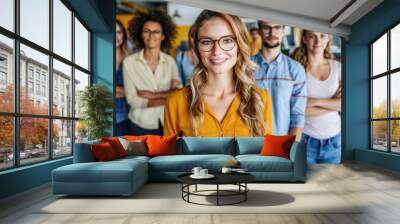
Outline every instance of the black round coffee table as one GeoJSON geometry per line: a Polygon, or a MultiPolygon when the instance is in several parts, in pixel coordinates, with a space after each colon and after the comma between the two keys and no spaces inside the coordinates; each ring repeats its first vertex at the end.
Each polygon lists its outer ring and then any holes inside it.
{"type": "Polygon", "coordinates": [[[247,193],[249,190],[246,184],[255,180],[255,178],[253,175],[246,173],[231,173],[225,174],[219,173],[213,174],[215,177],[211,179],[194,179],[190,177],[191,173],[186,174],[178,175],[177,180],[182,183],[182,199],[189,203],[201,205],[217,205],[217,206],[238,204],[247,201],[247,193]],[[190,200],[190,196],[216,197],[216,204],[206,204],[194,202],[190,200]],[[234,196],[241,196],[239,200],[229,203],[221,203],[221,197],[231,197],[234,196]],[[216,190],[198,190],[196,185],[216,185],[216,190]],[[220,185],[234,185],[238,186],[237,190],[228,190],[220,189],[220,185]],[[194,186],[192,185],[196,186],[194,191],[190,191],[190,186],[194,186]],[[215,192],[215,194],[205,194],[210,192],[215,192]]]}

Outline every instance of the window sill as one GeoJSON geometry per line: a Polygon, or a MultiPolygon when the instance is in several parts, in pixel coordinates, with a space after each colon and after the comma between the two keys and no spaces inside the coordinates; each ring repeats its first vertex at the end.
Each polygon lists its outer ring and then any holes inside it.
{"type": "Polygon", "coordinates": [[[16,172],[21,172],[19,171],[27,170],[32,168],[39,167],[44,165],[48,165],[54,163],[56,163],[68,160],[72,160],[73,156],[68,156],[62,158],[56,159],[40,162],[34,164],[26,165],[20,167],[12,168],[6,170],[0,171],[0,176],[16,172]]]}

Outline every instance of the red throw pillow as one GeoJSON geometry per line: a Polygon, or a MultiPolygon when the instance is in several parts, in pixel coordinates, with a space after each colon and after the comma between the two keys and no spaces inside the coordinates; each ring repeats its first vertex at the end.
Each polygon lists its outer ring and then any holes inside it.
{"type": "Polygon", "coordinates": [[[278,156],[283,157],[289,159],[290,157],[290,149],[294,141],[295,141],[296,135],[278,136],[270,135],[266,135],[264,139],[264,144],[262,149],[260,153],[260,155],[265,156],[278,156]]]}
{"type": "Polygon", "coordinates": [[[106,142],[110,143],[110,144],[115,152],[117,158],[125,157],[126,155],[126,151],[122,145],[119,141],[117,137],[103,137],[101,140],[101,142],[106,142]]]}
{"type": "Polygon", "coordinates": [[[91,149],[97,161],[107,161],[112,160],[117,158],[117,157],[113,148],[111,144],[107,142],[103,142],[98,144],[93,144],[91,145],[91,149]]]}
{"type": "Polygon", "coordinates": [[[165,136],[149,135],[146,141],[148,149],[148,156],[155,157],[153,156],[170,155],[174,155],[176,154],[176,150],[175,146],[177,137],[177,135],[165,136]]]}

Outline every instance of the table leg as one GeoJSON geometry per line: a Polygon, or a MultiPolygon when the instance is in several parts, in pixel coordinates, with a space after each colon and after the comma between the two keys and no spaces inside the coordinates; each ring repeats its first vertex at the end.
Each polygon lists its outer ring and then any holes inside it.
{"type": "Polygon", "coordinates": [[[197,192],[198,191],[197,186],[197,184],[195,184],[195,192],[197,192]]]}
{"type": "Polygon", "coordinates": [[[247,181],[245,184],[245,201],[247,201],[247,191],[248,193],[247,185],[247,181]]]}
{"type": "Polygon", "coordinates": [[[219,184],[217,184],[217,206],[219,206],[219,184]]]}

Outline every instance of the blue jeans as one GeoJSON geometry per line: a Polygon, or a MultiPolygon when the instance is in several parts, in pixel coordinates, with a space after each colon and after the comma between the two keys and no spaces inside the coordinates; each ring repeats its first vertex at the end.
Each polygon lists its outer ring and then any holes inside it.
{"type": "Polygon", "coordinates": [[[308,164],[325,163],[339,164],[341,159],[341,133],[337,134],[337,135],[327,139],[317,139],[307,135],[303,133],[300,141],[307,144],[307,160],[308,164]]]}
{"type": "Polygon", "coordinates": [[[127,135],[129,134],[130,126],[130,122],[127,118],[127,120],[125,120],[121,122],[116,123],[116,136],[122,136],[127,135]]]}
{"type": "Polygon", "coordinates": [[[130,126],[129,134],[132,135],[137,135],[135,136],[144,135],[158,135],[162,136],[163,134],[163,127],[160,121],[159,122],[159,128],[157,129],[145,129],[139,126],[133,122],[129,120],[130,126]]]}

